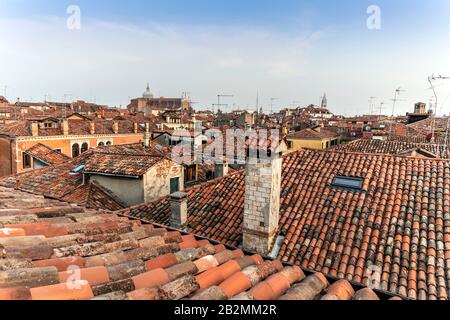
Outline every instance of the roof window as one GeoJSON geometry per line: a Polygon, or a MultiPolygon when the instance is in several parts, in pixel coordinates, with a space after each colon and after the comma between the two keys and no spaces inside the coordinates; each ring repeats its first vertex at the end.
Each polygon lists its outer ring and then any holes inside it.
{"type": "Polygon", "coordinates": [[[347,188],[357,190],[362,190],[363,180],[362,178],[349,177],[341,176],[337,176],[333,179],[332,186],[334,187],[347,188]]]}
{"type": "Polygon", "coordinates": [[[77,167],[70,171],[70,173],[76,174],[79,173],[84,170],[85,166],[86,165],[82,164],[78,166],[77,167]]]}

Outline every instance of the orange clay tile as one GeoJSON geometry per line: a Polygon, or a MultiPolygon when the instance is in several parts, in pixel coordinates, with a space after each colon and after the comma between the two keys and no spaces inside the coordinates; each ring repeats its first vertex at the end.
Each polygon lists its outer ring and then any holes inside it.
{"type": "Polygon", "coordinates": [[[0,301],[9,300],[31,300],[31,296],[30,289],[28,288],[0,288],[0,301]]]}
{"type": "Polygon", "coordinates": [[[88,300],[94,297],[92,290],[88,282],[82,280],[68,283],[64,283],[42,287],[34,288],[30,289],[32,300],[88,300]]]}
{"type": "Polygon", "coordinates": [[[232,253],[235,259],[243,257],[244,255],[243,251],[241,249],[237,249],[233,251],[232,252],[232,253]]]}
{"type": "Polygon", "coordinates": [[[256,265],[258,265],[264,262],[263,258],[260,255],[256,254],[254,255],[253,256],[252,254],[251,259],[254,260],[256,265]]]}
{"type": "Polygon", "coordinates": [[[214,256],[210,255],[194,261],[194,263],[198,270],[198,273],[201,273],[205,271],[213,268],[218,266],[218,262],[215,258],[214,256]]]}
{"type": "Polygon", "coordinates": [[[169,277],[167,273],[164,269],[160,268],[158,268],[136,276],[132,278],[134,285],[136,289],[148,288],[150,287],[163,285],[169,283],[170,281],[169,277]]]}
{"type": "Polygon", "coordinates": [[[186,241],[182,241],[184,242],[179,243],[179,246],[180,250],[190,249],[193,248],[197,248],[198,246],[198,244],[196,240],[194,239],[189,239],[186,241]]]}
{"type": "Polygon", "coordinates": [[[109,282],[109,276],[108,271],[106,267],[93,267],[91,268],[75,269],[72,271],[59,272],[59,278],[61,283],[65,283],[67,281],[72,281],[75,279],[88,281],[91,286],[93,286],[109,282]]]}
{"type": "Polygon", "coordinates": [[[4,228],[0,229],[0,238],[14,237],[21,236],[26,236],[25,230],[21,228],[4,228]]]}
{"type": "Polygon", "coordinates": [[[58,272],[62,272],[66,271],[70,267],[76,266],[80,268],[84,268],[84,259],[80,257],[68,257],[64,258],[58,258],[45,260],[35,261],[32,262],[35,267],[46,267],[53,266],[57,268],[58,272]]]}
{"type": "Polygon", "coordinates": [[[154,269],[163,268],[167,268],[174,265],[178,263],[176,256],[172,253],[162,255],[158,257],[148,261],[146,261],[145,265],[147,270],[149,271],[154,269]]]}
{"type": "Polygon", "coordinates": [[[158,288],[156,287],[153,287],[149,288],[144,288],[126,293],[129,300],[142,300],[146,301],[151,300],[157,300],[159,294],[158,292],[158,288]]]}
{"type": "Polygon", "coordinates": [[[215,245],[214,247],[216,251],[216,253],[218,253],[222,251],[225,251],[226,249],[226,247],[222,244],[218,244],[220,245],[215,245]]]}
{"type": "Polygon", "coordinates": [[[191,241],[196,241],[196,239],[194,235],[190,234],[188,235],[186,235],[182,236],[182,242],[191,241]]]}
{"type": "Polygon", "coordinates": [[[278,295],[274,292],[272,288],[266,281],[259,283],[255,286],[249,291],[250,295],[256,300],[271,300],[276,299],[278,295]]]}
{"type": "Polygon", "coordinates": [[[46,222],[41,222],[43,223],[22,224],[6,225],[6,227],[15,228],[19,228],[25,230],[26,236],[42,235],[48,237],[52,237],[63,236],[68,234],[68,229],[62,226],[56,226],[46,222]]]}
{"type": "Polygon", "coordinates": [[[336,296],[339,300],[351,300],[354,295],[355,295],[355,291],[347,280],[339,280],[330,286],[327,290],[327,294],[336,296]]]}
{"type": "Polygon", "coordinates": [[[210,244],[211,243],[207,240],[200,240],[198,241],[197,242],[199,247],[202,247],[210,244]]]}
{"type": "Polygon", "coordinates": [[[274,292],[274,297],[271,299],[275,299],[279,297],[283,294],[290,288],[291,284],[290,282],[284,274],[280,273],[279,273],[269,277],[265,282],[269,285],[272,290],[273,294],[274,292]]]}
{"type": "Polygon", "coordinates": [[[231,298],[238,294],[247,290],[251,288],[252,286],[251,282],[250,281],[246,275],[242,272],[238,272],[233,275],[220,284],[219,287],[225,294],[228,298],[231,298]]]}

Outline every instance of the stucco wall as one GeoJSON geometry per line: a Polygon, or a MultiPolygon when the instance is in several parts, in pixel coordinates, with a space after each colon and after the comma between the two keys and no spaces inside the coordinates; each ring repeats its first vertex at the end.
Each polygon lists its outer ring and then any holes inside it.
{"type": "Polygon", "coordinates": [[[112,177],[108,176],[95,175],[91,175],[91,180],[97,182],[101,185],[113,192],[122,202],[128,206],[131,206],[143,203],[144,201],[144,195],[143,182],[142,178],[138,179],[134,178],[112,177]]]}
{"type": "Polygon", "coordinates": [[[170,194],[170,179],[175,177],[179,177],[180,184],[179,187],[180,190],[184,190],[184,171],[182,166],[175,163],[169,160],[163,160],[149,170],[144,176],[144,198],[145,202],[151,201],[170,194]]]}
{"type": "Polygon", "coordinates": [[[0,138],[0,177],[9,175],[12,173],[11,170],[11,157],[10,142],[8,139],[0,138]]]}
{"type": "Polygon", "coordinates": [[[292,143],[292,148],[288,149],[288,152],[292,152],[300,150],[302,148],[314,149],[319,150],[327,149],[327,142],[329,143],[328,147],[332,147],[332,140],[334,139],[313,140],[301,139],[291,139],[287,138],[287,142],[288,141],[292,143]]]}

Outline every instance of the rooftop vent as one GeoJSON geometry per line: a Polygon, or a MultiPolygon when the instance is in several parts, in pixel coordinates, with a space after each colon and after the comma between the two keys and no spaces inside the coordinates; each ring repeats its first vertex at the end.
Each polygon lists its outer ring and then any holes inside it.
{"type": "Polygon", "coordinates": [[[336,176],[333,180],[332,185],[333,187],[348,188],[348,189],[361,190],[362,188],[363,182],[363,178],[348,177],[340,176],[336,176]]]}

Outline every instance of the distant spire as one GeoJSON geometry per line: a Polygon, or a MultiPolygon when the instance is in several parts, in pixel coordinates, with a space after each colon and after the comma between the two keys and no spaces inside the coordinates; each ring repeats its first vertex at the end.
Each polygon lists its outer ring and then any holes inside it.
{"type": "Polygon", "coordinates": [[[256,114],[258,114],[259,110],[259,91],[257,91],[256,104],[256,114]]]}
{"type": "Polygon", "coordinates": [[[325,92],[324,95],[322,99],[321,107],[327,109],[327,97],[325,92]]]}

